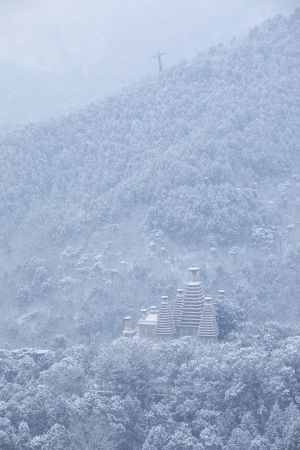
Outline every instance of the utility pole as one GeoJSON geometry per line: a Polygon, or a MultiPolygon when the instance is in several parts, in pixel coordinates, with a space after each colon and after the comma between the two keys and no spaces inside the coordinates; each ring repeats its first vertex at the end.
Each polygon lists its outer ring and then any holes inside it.
{"type": "Polygon", "coordinates": [[[160,74],[163,70],[162,57],[163,55],[164,57],[165,53],[159,52],[155,54],[151,57],[154,59],[157,59],[158,63],[159,71],[160,74]]]}

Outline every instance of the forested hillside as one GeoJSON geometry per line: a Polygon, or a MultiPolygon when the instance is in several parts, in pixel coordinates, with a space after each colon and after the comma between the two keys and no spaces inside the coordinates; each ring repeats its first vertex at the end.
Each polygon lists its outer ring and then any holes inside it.
{"type": "Polygon", "coordinates": [[[163,292],[172,294],[181,281],[178,274],[192,262],[199,263],[205,288],[213,293],[224,286],[233,302],[244,308],[248,319],[299,321],[298,301],[300,252],[299,244],[300,166],[300,13],[299,9],[288,19],[278,17],[251,31],[248,38],[227,48],[220,46],[198,56],[191,64],[184,63],[163,72],[161,76],[56,122],[33,125],[12,134],[2,135],[0,144],[1,172],[0,204],[1,220],[1,294],[6,312],[2,319],[2,342],[10,346],[22,342],[43,344],[56,334],[63,332],[80,342],[109,334],[118,335],[123,313],[136,311],[143,303],[150,303],[163,292]]]}

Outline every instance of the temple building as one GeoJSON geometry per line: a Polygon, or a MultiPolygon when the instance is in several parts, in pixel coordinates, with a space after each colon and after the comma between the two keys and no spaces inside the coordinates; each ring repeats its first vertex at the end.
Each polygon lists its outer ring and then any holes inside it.
{"type": "MultiPolygon", "coordinates": [[[[123,337],[129,337],[136,335],[141,338],[148,338],[154,340],[168,340],[188,336],[192,336],[205,343],[213,343],[217,341],[218,333],[218,329],[215,311],[214,302],[210,297],[204,297],[202,286],[198,278],[199,269],[196,267],[189,268],[190,276],[190,281],[186,282],[185,289],[178,289],[173,310],[172,310],[167,296],[162,296],[162,301],[159,308],[152,306],[148,309],[142,309],[140,318],[138,322],[137,330],[132,330],[129,325],[130,318],[127,316],[124,320],[124,324],[123,337]]],[[[225,291],[220,291],[219,295],[223,295],[225,291]]]]}
{"type": "Polygon", "coordinates": [[[152,306],[148,309],[141,309],[141,317],[139,321],[138,322],[138,336],[142,338],[150,338],[155,339],[156,335],[156,331],[158,320],[158,314],[159,312],[156,306],[152,306]]]}

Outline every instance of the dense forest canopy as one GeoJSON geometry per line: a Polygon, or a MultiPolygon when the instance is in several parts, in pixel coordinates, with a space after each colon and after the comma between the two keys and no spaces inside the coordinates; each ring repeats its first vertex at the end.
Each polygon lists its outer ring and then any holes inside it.
{"type": "Polygon", "coordinates": [[[181,340],[163,344],[154,344],[138,339],[129,340],[123,339],[89,350],[84,345],[67,348],[64,339],[57,340],[52,349],[43,351],[33,350],[1,351],[0,420],[0,448],[7,450],[110,450],[208,450],[280,450],[295,450],[299,448],[300,428],[299,393],[300,385],[299,332],[270,323],[260,331],[244,328],[241,336],[234,342],[208,346],[201,345],[197,342],[181,340]]]}

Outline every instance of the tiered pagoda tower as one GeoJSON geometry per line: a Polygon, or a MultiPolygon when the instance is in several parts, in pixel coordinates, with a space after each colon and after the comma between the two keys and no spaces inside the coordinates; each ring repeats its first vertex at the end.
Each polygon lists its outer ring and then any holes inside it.
{"type": "Polygon", "coordinates": [[[198,331],[197,335],[203,343],[213,343],[217,341],[218,331],[217,323],[214,308],[213,302],[211,297],[205,297],[198,331]]]}
{"type": "Polygon", "coordinates": [[[184,298],[184,293],[183,289],[177,289],[176,300],[173,312],[173,316],[175,325],[175,327],[178,327],[180,323],[180,320],[183,306],[184,298]]]}
{"type": "Polygon", "coordinates": [[[191,281],[188,282],[185,287],[183,304],[180,318],[179,327],[179,332],[180,336],[196,336],[199,328],[204,301],[204,297],[201,283],[198,281],[197,276],[199,270],[197,267],[193,267],[189,269],[191,276],[191,281]]]}
{"type": "Polygon", "coordinates": [[[159,340],[168,340],[173,338],[175,334],[176,329],[175,328],[173,317],[168,299],[168,296],[162,296],[162,301],[159,310],[157,325],[156,330],[156,335],[159,340]]]}

